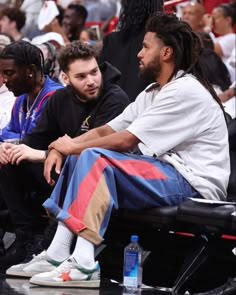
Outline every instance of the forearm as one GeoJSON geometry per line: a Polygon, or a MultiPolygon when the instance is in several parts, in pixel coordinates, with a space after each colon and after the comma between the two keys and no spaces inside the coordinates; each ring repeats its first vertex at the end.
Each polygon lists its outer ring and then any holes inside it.
{"type": "Polygon", "coordinates": [[[42,163],[46,160],[48,152],[49,151],[39,150],[34,150],[34,157],[32,154],[32,158],[31,161],[34,162],[42,162],[42,163]]]}
{"type": "Polygon", "coordinates": [[[90,141],[96,139],[101,138],[105,136],[110,135],[116,132],[113,129],[107,125],[102,126],[97,128],[95,128],[85,133],[84,134],[77,137],[73,138],[73,141],[75,144],[90,141]]]}
{"type": "Polygon", "coordinates": [[[77,154],[81,153],[84,149],[94,147],[103,148],[121,152],[126,152],[132,150],[140,141],[140,140],[128,131],[124,130],[125,131],[117,132],[113,133],[102,137],[94,138],[90,140],[85,139],[87,140],[80,141],[76,143],[73,143],[70,148],[70,154],[77,154]]]}

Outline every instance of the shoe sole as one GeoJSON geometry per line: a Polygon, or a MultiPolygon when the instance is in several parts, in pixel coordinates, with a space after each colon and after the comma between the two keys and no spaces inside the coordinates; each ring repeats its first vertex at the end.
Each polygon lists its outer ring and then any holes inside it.
{"type": "Polygon", "coordinates": [[[34,279],[30,279],[30,281],[29,282],[36,285],[45,286],[63,287],[73,287],[90,288],[99,288],[100,286],[100,280],[82,281],[65,281],[61,282],[47,281],[37,280],[36,278],[34,279]]]}
{"type": "Polygon", "coordinates": [[[6,275],[13,276],[22,277],[31,278],[32,276],[37,274],[41,272],[24,272],[10,271],[6,271],[6,275]]]}

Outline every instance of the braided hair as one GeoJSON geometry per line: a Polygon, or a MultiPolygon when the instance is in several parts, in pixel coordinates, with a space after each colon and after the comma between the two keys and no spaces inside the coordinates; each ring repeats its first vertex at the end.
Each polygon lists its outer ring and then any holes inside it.
{"type": "Polygon", "coordinates": [[[172,13],[165,13],[157,12],[152,15],[149,19],[146,25],[146,32],[150,32],[155,33],[157,37],[161,39],[166,46],[170,46],[173,50],[173,55],[175,67],[172,73],[168,80],[168,82],[176,75],[179,70],[183,70],[184,72],[181,77],[189,73],[195,76],[200,83],[208,90],[224,112],[224,109],[219,98],[218,97],[211,84],[208,80],[205,74],[204,65],[199,58],[201,54],[203,49],[203,45],[201,40],[198,35],[194,33],[188,23],[185,22],[178,19],[176,15],[172,13]]]}
{"type": "Polygon", "coordinates": [[[18,41],[16,41],[6,46],[2,51],[0,55],[0,59],[13,59],[17,67],[35,65],[38,71],[40,71],[43,78],[44,64],[44,59],[42,51],[36,46],[26,41],[22,40],[18,41]]]}
{"type": "Polygon", "coordinates": [[[123,0],[121,1],[122,7],[121,12],[119,17],[119,21],[117,27],[118,31],[128,32],[132,31],[134,33],[138,33],[143,30],[143,29],[148,18],[151,14],[157,11],[162,11],[163,9],[163,0],[123,0]]]}

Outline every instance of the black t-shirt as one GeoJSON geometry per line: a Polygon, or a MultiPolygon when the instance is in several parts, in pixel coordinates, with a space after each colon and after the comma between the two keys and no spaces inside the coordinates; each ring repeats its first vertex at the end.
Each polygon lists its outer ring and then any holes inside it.
{"type": "Polygon", "coordinates": [[[49,99],[35,128],[24,138],[23,143],[37,149],[47,149],[48,145],[59,137],[66,134],[73,138],[93,128],[101,126],[105,124],[115,117],[120,114],[129,103],[128,95],[115,83],[120,76],[120,73],[113,67],[107,63],[104,65],[103,80],[104,86],[101,94],[95,102],[86,103],[82,102],[75,96],[73,91],[70,86],[57,90],[49,99]]]}

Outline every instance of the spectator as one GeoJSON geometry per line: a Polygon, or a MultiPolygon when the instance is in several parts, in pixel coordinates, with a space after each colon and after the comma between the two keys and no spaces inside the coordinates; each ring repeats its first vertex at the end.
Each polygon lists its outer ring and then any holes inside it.
{"type": "MultiPolygon", "coordinates": [[[[16,229],[16,243],[4,257],[0,258],[0,264],[2,269],[21,262],[25,259],[31,259],[33,254],[37,254],[43,250],[38,247],[38,241],[42,239],[46,219],[42,215],[42,203],[49,194],[52,188],[43,177],[43,165],[42,163],[45,159],[45,151],[50,143],[63,135],[67,134],[73,137],[84,133],[93,128],[103,125],[115,116],[122,112],[129,102],[127,96],[116,83],[119,78],[120,74],[115,68],[106,63],[100,71],[96,59],[96,50],[88,45],[84,44],[79,41],[75,41],[65,47],[62,51],[59,58],[60,66],[63,72],[62,76],[67,87],[59,90],[52,96],[46,105],[41,119],[31,133],[24,137],[22,144],[15,146],[8,144],[7,159],[13,165],[8,165],[0,170],[0,188],[10,213],[16,229]],[[30,196],[26,199],[27,191],[30,196]],[[29,252],[27,245],[31,246],[29,252]],[[11,188],[9,191],[9,183],[11,188]]],[[[57,164],[53,175],[57,176],[61,167],[57,164]]]]}
{"type": "Polygon", "coordinates": [[[203,5],[199,3],[190,3],[186,6],[184,6],[182,15],[182,19],[188,23],[191,27],[193,31],[197,32],[198,31],[203,31],[204,27],[203,16],[205,14],[205,10],[203,5]]]}
{"type": "Polygon", "coordinates": [[[235,47],[235,41],[236,35],[234,32],[234,25],[236,22],[236,2],[226,3],[220,4],[214,8],[211,15],[205,15],[205,25],[206,23],[205,29],[209,32],[213,31],[217,34],[221,36],[215,38],[213,34],[214,48],[215,52],[220,56],[221,56],[223,61],[226,62],[235,47]]]}
{"type": "Polygon", "coordinates": [[[94,248],[101,243],[108,224],[111,213],[114,208],[124,208],[136,210],[164,206],[177,205],[190,197],[196,197],[216,200],[220,199],[225,200],[228,180],[230,171],[227,128],[222,105],[205,77],[203,70],[198,62],[201,46],[199,39],[185,22],[180,21],[174,14],[155,13],[148,21],[142,49],[138,54],[140,62],[140,73],[156,81],[144,91],[117,117],[105,125],[73,139],[66,135],[49,145],[50,152],[45,164],[45,178],[51,183],[50,171],[56,154],[59,161],[63,157],[58,154],[69,155],[57,184],[51,196],[43,205],[47,211],[60,221],[55,236],[47,251],[43,252],[23,269],[22,274],[28,271],[43,272],[32,277],[29,282],[40,285],[67,287],[71,286],[96,288],[100,285],[99,265],[94,258],[94,248]],[[75,233],[78,237],[72,255],[70,255],[71,242],[75,233]]]}
{"type": "Polygon", "coordinates": [[[78,40],[79,40],[81,31],[84,27],[87,16],[87,11],[85,7],[81,5],[77,4],[69,4],[67,8],[64,13],[62,23],[62,27],[67,36],[69,40],[69,41],[78,40]]]}
{"type": "Polygon", "coordinates": [[[144,27],[149,15],[156,11],[161,11],[163,8],[163,0],[121,0],[122,7],[118,25],[118,32],[114,32],[105,36],[103,43],[103,48],[101,54],[100,62],[104,61],[108,61],[120,70],[122,74],[119,84],[123,90],[127,93],[132,102],[140,92],[147,86],[150,81],[144,81],[138,76],[139,68],[139,62],[137,56],[137,54],[142,46],[144,34],[144,27]]]}
{"type": "Polygon", "coordinates": [[[31,41],[35,43],[35,41],[42,38],[46,38],[50,35],[55,34],[59,35],[58,39],[61,38],[63,43],[69,43],[69,40],[67,36],[62,27],[62,22],[64,13],[59,5],[56,5],[54,1],[45,1],[40,11],[38,19],[38,28],[44,32],[46,32],[46,34],[40,35],[33,38],[31,41]]]}
{"type": "Polygon", "coordinates": [[[1,11],[0,22],[1,33],[7,34],[12,37],[15,41],[17,41],[21,39],[24,39],[24,37],[21,32],[20,32],[23,27],[25,24],[26,19],[25,14],[24,12],[17,8],[11,7],[7,7],[1,11]]]}

